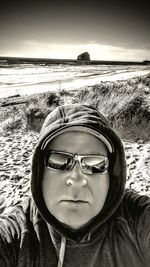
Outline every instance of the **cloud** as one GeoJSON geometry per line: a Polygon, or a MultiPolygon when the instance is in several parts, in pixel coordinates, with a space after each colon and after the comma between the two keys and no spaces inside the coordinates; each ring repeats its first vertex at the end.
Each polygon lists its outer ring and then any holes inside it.
{"type": "Polygon", "coordinates": [[[146,48],[134,49],[130,49],[122,46],[104,45],[97,43],[93,40],[91,40],[87,43],[73,44],[61,43],[63,44],[54,43],[50,43],[38,42],[34,40],[27,40],[19,42],[18,47],[14,46],[6,50],[4,55],[11,56],[32,57],[41,58],[39,57],[47,58],[70,59],[76,59],[79,54],[86,51],[89,52],[92,60],[112,60],[116,61],[120,60],[127,61],[142,61],[146,59],[150,60],[150,50],[146,48]]]}

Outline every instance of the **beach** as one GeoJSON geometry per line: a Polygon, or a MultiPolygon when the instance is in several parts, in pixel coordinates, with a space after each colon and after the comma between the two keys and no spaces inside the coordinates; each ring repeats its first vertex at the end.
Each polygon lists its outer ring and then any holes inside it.
{"type": "MultiPolygon", "coordinates": [[[[39,130],[38,124],[43,122],[44,117],[48,110],[60,104],[74,103],[78,102],[83,103],[90,102],[101,110],[107,115],[110,120],[115,118],[119,113],[118,121],[114,121],[115,128],[118,127],[120,134],[123,134],[123,142],[125,149],[127,165],[127,179],[126,188],[131,188],[142,194],[150,196],[150,153],[149,130],[149,120],[148,120],[150,108],[150,76],[145,74],[150,73],[148,66],[147,70],[131,70],[127,71],[115,69],[112,75],[112,70],[108,73],[102,76],[111,81],[107,82],[105,81],[95,85],[90,85],[90,82],[98,81],[99,75],[94,73],[91,79],[91,70],[74,79],[80,83],[80,79],[88,80],[88,87],[82,87],[82,90],[77,88],[74,92],[68,89],[55,91],[53,94],[50,88],[48,93],[42,95],[38,94],[30,96],[26,99],[23,95],[16,98],[4,98],[1,103],[6,104],[0,107],[1,116],[0,129],[0,185],[1,201],[0,210],[19,203],[30,195],[30,181],[32,156],[39,136],[39,130]],[[124,81],[120,76],[124,76],[124,81]],[[119,82],[119,75],[121,80],[119,82]],[[118,80],[116,81],[116,76],[118,80]],[[89,78],[87,79],[88,74],[89,78]]],[[[33,88],[37,85],[32,84],[33,88]]],[[[30,93],[35,91],[31,89],[30,93]]]]}

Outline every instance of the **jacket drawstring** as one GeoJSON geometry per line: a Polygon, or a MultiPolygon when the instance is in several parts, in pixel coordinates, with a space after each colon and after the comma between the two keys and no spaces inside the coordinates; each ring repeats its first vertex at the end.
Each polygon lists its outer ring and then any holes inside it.
{"type": "Polygon", "coordinates": [[[63,265],[65,252],[66,246],[66,237],[62,236],[61,237],[61,242],[59,252],[58,254],[58,247],[55,241],[55,239],[51,228],[49,224],[46,225],[48,225],[48,229],[53,243],[56,251],[56,253],[58,257],[58,262],[57,267],[62,267],[63,265]]]}
{"type": "Polygon", "coordinates": [[[61,242],[59,254],[59,258],[57,267],[62,267],[63,265],[65,252],[66,244],[66,238],[65,237],[61,237],[61,242]]]}

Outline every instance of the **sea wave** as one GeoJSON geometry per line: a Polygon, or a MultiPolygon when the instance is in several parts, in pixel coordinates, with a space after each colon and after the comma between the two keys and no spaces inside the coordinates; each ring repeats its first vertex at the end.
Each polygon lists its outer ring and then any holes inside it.
{"type": "Polygon", "coordinates": [[[94,85],[95,83],[99,83],[102,81],[109,81],[119,79],[124,79],[136,76],[142,71],[145,74],[150,72],[150,67],[145,70],[145,66],[127,66],[99,65],[89,65],[73,66],[69,65],[57,64],[46,66],[42,66],[34,64],[26,64],[4,65],[0,67],[0,98],[11,96],[18,94],[22,95],[26,95],[48,91],[56,91],[60,89],[71,89],[94,85]]]}

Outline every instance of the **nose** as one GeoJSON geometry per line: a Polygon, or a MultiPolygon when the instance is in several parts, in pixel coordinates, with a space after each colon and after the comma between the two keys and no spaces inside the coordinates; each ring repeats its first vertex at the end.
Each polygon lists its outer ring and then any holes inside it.
{"type": "Polygon", "coordinates": [[[70,174],[68,178],[67,176],[66,183],[69,186],[77,186],[82,187],[86,185],[87,185],[87,180],[85,176],[80,167],[80,165],[77,161],[72,169],[70,174]]]}

